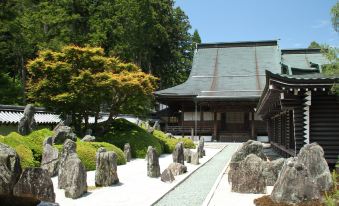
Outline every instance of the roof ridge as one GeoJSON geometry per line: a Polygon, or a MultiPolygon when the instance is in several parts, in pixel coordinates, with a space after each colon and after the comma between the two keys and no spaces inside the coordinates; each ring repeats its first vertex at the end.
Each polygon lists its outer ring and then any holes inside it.
{"type": "Polygon", "coordinates": [[[198,50],[199,49],[210,48],[218,48],[237,47],[246,47],[265,46],[277,46],[278,44],[278,40],[262,40],[260,41],[242,41],[228,42],[224,42],[206,43],[202,43],[197,45],[198,50]]]}

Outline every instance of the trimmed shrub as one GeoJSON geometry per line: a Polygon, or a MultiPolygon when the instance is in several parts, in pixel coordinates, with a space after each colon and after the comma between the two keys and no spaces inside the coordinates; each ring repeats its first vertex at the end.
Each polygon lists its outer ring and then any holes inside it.
{"type": "Polygon", "coordinates": [[[154,136],[138,126],[124,119],[116,119],[111,124],[109,132],[105,134],[103,138],[98,138],[99,141],[107,142],[115,145],[123,150],[124,144],[128,142],[131,146],[132,157],[137,158],[144,158],[147,152],[148,146],[153,146],[156,150],[159,155],[163,153],[163,148],[159,141],[154,136]]]}
{"type": "Polygon", "coordinates": [[[195,144],[194,143],[191,139],[185,138],[181,138],[177,139],[169,138],[166,134],[161,131],[157,130],[156,129],[153,133],[153,134],[162,144],[164,148],[164,152],[167,153],[172,153],[177,143],[182,141],[184,143],[184,147],[187,148],[191,148],[191,149],[195,148],[195,144]]]}
{"type": "Polygon", "coordinates": [[[30,167],[39,167],[41,161],[43,149],[42,145],[45,138],[50,136],[54,133],[53,132],[47,129],[43,129],[41,130],[35,131],[30,134],[27,136],[22,136],[19,134],[15,132],[13,132],[8,135],[1,138],[0,139],[1,142],[8,145],[17,151],[21,161],[21,165],[23,168],[30,167]]]}

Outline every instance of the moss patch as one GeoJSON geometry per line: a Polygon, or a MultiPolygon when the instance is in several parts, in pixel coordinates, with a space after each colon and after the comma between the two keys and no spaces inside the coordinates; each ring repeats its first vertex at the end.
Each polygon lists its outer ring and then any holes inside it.
{"type": "Polygon", "coordinates": [[[261,197],[254,200],[254,204],[257,206],[323,206],[325,205],[318,200],[311,201],[298,204],[294,205],[282,203],[276,203],[270,198],[271,197],[267,195],[262,197],[261,197]]]}
{"type": "Polygon", "coordinates": [[[153,134],[162,144],[164,148],[164,152],[167,153],[172,153],[177,143],[182,141],[184,143],[184,147],[194,149],[195,147],[194,143],[191,139],[185,138],[181,138],[177,139],[169,138],[166,134],[161,131],[155,130],[153,133],[153,134]]]}
{"type": "Polygon", "coordinates": [[[163,154],[163,147],[158,140],[158,139],[153,136],[143,129],[132,123],[131,123],[124,119],[116,119],[111,124],[109,132],[102,138],[98,138],[99,141],[107,142],[113,144],[122,149],[123,149],[125,143],[130,143],[131,147],[132,157],[137,158],[144,158],[146,154],[148,146],[152,146],[156,149],[158,154],[163,154]]]}

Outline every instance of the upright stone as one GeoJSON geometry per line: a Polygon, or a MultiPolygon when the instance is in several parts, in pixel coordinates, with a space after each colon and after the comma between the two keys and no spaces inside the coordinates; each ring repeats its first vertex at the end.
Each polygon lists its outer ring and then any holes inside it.
{"type": "Polygon", "coordinates": [[[95,185],[98,186],[109,186],[115,184],[119,182],[119,179],[117,173],[117,156],[115,153],[110,151],[108,152],[103,148],[99,148],[97,153],[96,156],[96,164],[95,181],[95,185]]]}
{"type": "Polygon", "coordinates": [[[63,146],[63,149],[60,161],[58,180],[58,189],[65,189],[65,196],[74,199],[79,197],[87,191],[87,175],[86,170],[84,166],[78,157],[76,153],[76,143],[67,138],[63,146]]]}
{"type": "Polygon", "coordinates": [[[317,184],[311,176],[310,172],[307,167],[301,163],[299,163],[297,158],[290,157],[286,162],[283,167],[281,172],[271,194],[271,199],[275,202],[279,203],[296,204],[306,201],[314,200],[316,199],[320,199],[321,195],[320,188],[318,188],[317,184]]]}
{"type": "Polygon", "coordinates": [[[321,191],[326,191],[330,190],[333,185],[332,176],[325,158],[324,157],[324,152],[321,146],[316,143],[311,143],[313,144],[308,144],[301,148],[301,149],[297,157],[298,157],[298,161],[306,167],[309,171],[311,176],[316,182],[318,186],[321,191]]]}
{"type": "Polygon", "coordinates": [[[81,141],[86,142],[95,142],[96,138],[94,137],[96,136],[86,135],[81,139],[81,141]]]}
{"type": "Polygon", "coordinates": [[[35,128],[36,127],[36,123],[34,117],[35,111],[35,107],[31,104],[29,104],[25,107],[23,116],[24,115],[20,120],[19,124],[18,125],[18,133],[20,133],[22,135],[27,135],[32,132],[35,128]]]}
{"type": "Polygon", "coordinates": [[[186,148],[185,150],[184,148],[184,156],[186,163],[190,163],[191,161],[192,153],[190,149],[186,148]]]}
{"type": "Polygon", "coordinates": [[[170,182],[170,183],[174,181],[175,179],[173,174],[171,170],[167,168],[167,169],[164,170],[161,175],[161,181],[166,182],[170,182]]]}
{"type": "Polygon", "coordinates": [[[41,168],[45,169],[49,172],[50,176],[53,176],[57,175],[58,171],[59,158],[59,154],[58,149],[53,147],[53,138],[51,137],[49,137],[44,141],[43,146],[43,151],[41,164],[41,168]]]}
{"type": "Polygon", "coordinates": [[[130,162],[131,158],[131,148],[129,143],[126,143],[124,146],[124,155],[127,162],[130,162]]]}
{"type": "Polygon", "coordinates": [[[53,183],[47,170],[45,170],[41,168],[29,168],[25,169],[21,176],[19,180],[14,187],[13,192],[14,196],[28,198],[33,200],[37,200],[49,202],[55,202],[55,195],[53,187],[53,183]]]}
{"type": "Polygon", "coordinates": [[[22,171],[21,168],[20,163],[20,159],[18,155],[15,150],[4,144],[0,143],[0,196],[12,195],[12,192],[15,185],[19,179],[22,171]]]}
{"type": "Polygon", "coordinates": [[[232,175],[232,192],[247,193],[266,193],[266,183],[265,178],[262,171],[263,171],[263,160],[257,156],[253,154],[249,154],[245,159],[246,160],[241,161],[239,166],[237,172],[232,175]]]}
{"type": "Polygon", "coordinates": [[[159,159],[155,149],[152,147],[153,148],[149,148],[147,155],[147,175],[150,177],[159,177],[160,175],[160,170],[159,159]]]}
{"type": "Polygon", "coordinates": [[[183,165],[184,165],[184,149],[183,142],[178,142],[176,145],[174,150],[172,154],[174,164],[175,163],[179,163],[183,165]]]}
{"type": "Polygon", "coordinates": [[[198,146],[197,151],[199,155],[199,158],[202,158],[204,155],[204,139],[202,136],[199,141],[199,142],[198,146]]]}
{"type": "Polygon", "coordinates": [[[199,153],[197,152],[193,152],[191,158],[191,163],[195,165],[198,165],[199,163],[199,153]]]}

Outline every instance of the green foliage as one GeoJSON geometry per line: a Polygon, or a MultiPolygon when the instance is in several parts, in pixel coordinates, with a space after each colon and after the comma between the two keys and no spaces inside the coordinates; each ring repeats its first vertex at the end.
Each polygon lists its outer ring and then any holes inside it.
{"type": "Polygon", "coordinates": [[[194,142],[190,139],[186,138],[181,138],[177,139],[169,138],[166,134],[161,131],[157,130],[156,129],[153,133],[154,136],[162,143],[164,150],[165,153],[172,153],[174,149],[176,144],[179,142],[183,142],[185,148],[191,148],[191,149],[195,148],[194,142]]]}
{"type": "Polygon", "coordinates": [[[64,46],[61,52],[46,50],[40,52],[38,57],[30,62],[27,66],[29,74],[28,95],[29,100],[33,101],[48,108],[55,109],[62,114],[73,114],[73,122],[79,134],[79,126],[84,118],[87,124],[89,116],[96,116],[100,110],[100,105],[106,105],[111,118],[120,113],[132,113],[138,115],[148,112],[152,101],[151,97],[156,85],[156,78],[150,75],[144,73],[135,65],[131,63],[125,63],[114,57],[106,57],[102,48],[90,47],[64,46]]]}
{"type": "Polygon", "coordinates": [[[16,150],[21,160],[21,165],[23,168],[30,167],[39,167],[40,165],[41,160],[43,151],[43,142],[45,138],[50,136],[54,133],[53,132],[47,129],[41,129],[43,130],[33,131],[30,135],[26,136],[22,136],[19,134],[15,132],[13,132],[6,136],[2,138],[0,138],[0,141],[8,145],[16,150]]]}
{"type": "Polygon", "coordinates": [[[332,24],[335,31],[339,32],[339,2],[335,2],[337,3],[332,7],[331,11],[332,23],[332,24]]]}
{"type": "MultiPolygon", "coordinates": [[[[91,171],[96,169],[96,153],[98,149],[98,148],[102,147],[106,148],[107,151],[114,151],[117,155],[117,165],[121,165],[126,163],[124,156],[124,154],[122,150],[111,144],[103,142],[86,142],[78,141],[76,142],[77,148],[77,152],[78,156],[82,162],[85,166],[87,171],[91,171]]],[[[62,145],[56,145],[60,152],[62,151],[62,145]]]]}
{"type": "Polygon", "coordinates": [[[11,78],[8,74],[0,73],[0,85],[5,85],[0,87],[0,90],[1,104],[20,104],[22,101],[22,88],[20,82],[16,79],[11,78]]]}
{"type": "Polygon", "coordinates": [[[99,142],[100,141],[108,142],[115,145],[123,150],[125,143],[129,143],[131,146],[132,157],[139,158],[144,158],[147,152],[148,146],[153,146],[157,151],[159,155],[163,153],[163,149],[162,146],[157,139],[152,135],[148,133],[143,129],[132,123],[131,123],[124,119],[116,119],[111,123],[109,133],[105,134],[103,138],[98,138],[99,142]]]}
{"type": "Polygon", "coordinates": [[[321,45],[315,41],[312,41],[308,47],[310,49],[320,49],[321,47],[321,45]]]}
{"type": "Polygon", "coordinates": [[[339,182],[337,181],[339,177],[339,173],[338,175],[335,170],[332,173],[332,179],[334,183],[335,183],[332,191],[330,192],[325,192],[324,198],[324,202],[326,206],[336,206],[336,201],[338,201],[339,199],[339,191],[337,187],[339,186],[339,182]]]}

